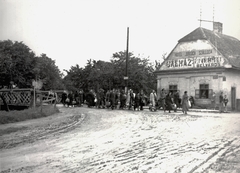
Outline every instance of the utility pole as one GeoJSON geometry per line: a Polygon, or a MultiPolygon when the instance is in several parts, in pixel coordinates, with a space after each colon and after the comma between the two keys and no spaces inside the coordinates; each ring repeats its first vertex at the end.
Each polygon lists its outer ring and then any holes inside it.
{"type": "Polygon", "coordinates": [[[125,81],[125,91],[127,94],[128,86],[128,63],[129,55],[128,51],[129,43],[129,27],[127,27],[127,40],[126,55],[126,66],[124,79],[125,81]]]}

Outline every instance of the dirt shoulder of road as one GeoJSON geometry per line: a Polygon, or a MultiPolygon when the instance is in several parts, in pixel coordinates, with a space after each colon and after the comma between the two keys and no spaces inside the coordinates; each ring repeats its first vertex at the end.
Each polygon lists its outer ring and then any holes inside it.
{"type": "Polygon", "coordinates": [[[28,120],[20,122],[0,125],[0,149],[12,148],[18,145],[23,144],[26,142],[33,142],[57,131],[66,131],[70,129],[75,125],[81,122],[85,118],[86,114],[82,113],[81,114],[80,108],[70,108],[66,109],[60,109],[60,113],[56,113],[51,116],[28,120]]]}

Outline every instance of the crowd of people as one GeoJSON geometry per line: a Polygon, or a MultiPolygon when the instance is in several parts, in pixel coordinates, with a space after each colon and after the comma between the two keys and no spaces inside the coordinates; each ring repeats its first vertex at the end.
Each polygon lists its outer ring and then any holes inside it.
{"type": "Polygon", "coordinates": [[[87,104],[89,108],[90,107],[105,108],[116,109],[124,109],[143,110],[143,106],[147,104],[147,98],[142,89],[139,93],[134,93],[132,89],[129,89],[127,93],[123,90],[116,89],[108,90],[106,92],[102,89],[99,89],[96,93],[92,88],[89,92],[85,93],[84,93],[81,89],[79,93],[77,92],[76,91],[74,95],[73,92],[69,92],[68,95],[65,91],[62,95],[62,103],[66,106],[82,106],[83,104],[87,104]]]}
{"type": "Polygon", "coordinates": [[[145,94],[143,90],[138,91],[140,92],[134,92],[130,88],[126,93],[125,90],[115,89],[105,91],[101,88],[96,92],[92,89],[88,92],[84,94],[83,90],[72,92],[66,93],[68,92],[63,92],[62,97],[62,101],[63,105],[68,107],[71,106],[81,106],[86,103],[90,107],[114,109],[142,110],[144,106],[148,106],[151,111],[155,111],[159,109],[163,109],[165,113],[165,111],[171,112],[171,110],[176,112],[178,108],[182,108],[183,113],[187,114],[189,108],[194,102],[193,98],[191,99],[187,94],[187,90],[182,97],[179,95],[179,91],[173,92],[175,93],[165,91],[163,88],[158,98],[156,91],[154,90],[150,93],[149,97],[145,94]]]}
{"type": "Polygon", "coordinates": [[[157,95],[154,89],[150,95],[150,110],[155,111],[158,109],[162,108],[164,112],[167,111],[168,111],[170,114],[172,109],[175,113],[177,110],[177,108],[182,108],[182,112],[185,114],[187,114],[187,112],[192,105],[194,104],[194,100],[193,97],[189,97],[187,93],[187,91],[185,91],[183,96],[181,98],[179,92],[179,91],[174,92],[174,93],[170,91],[170,92],[165,91],[165,89],[162,89],[160,93],[159,99],[157,99],[157,95]]]}

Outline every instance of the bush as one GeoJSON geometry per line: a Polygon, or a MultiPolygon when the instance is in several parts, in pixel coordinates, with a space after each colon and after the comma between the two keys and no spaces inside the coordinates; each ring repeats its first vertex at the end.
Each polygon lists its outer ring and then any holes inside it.
{"type": "Polygon", "coordinates": [[[59,110],[58,108],[51,105],[49,105],[47,106],[39,107],[26,109],[19,111],[16,110],[7,112],[5,111],[0,111],[0,124],[14,123],[15,122],[24,121],[30,119],[34,119],[38,118],[45,117],[52,115],[59,112],[59,110]]]}

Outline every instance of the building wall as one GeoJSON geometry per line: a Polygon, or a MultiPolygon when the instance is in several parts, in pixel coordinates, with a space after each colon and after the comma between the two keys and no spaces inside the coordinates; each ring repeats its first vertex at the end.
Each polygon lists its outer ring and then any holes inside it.
{"type": "Polygon", "coordinates": [[[226,77],[226,80],[222,82],[222,89],[223,93],[227,95],[229,100],[228,106],[230,110],[231,107],[231,103],[232,105],[231,100],[232,100],[231,95],[231,88],[234,87],[236,88],[236,100],[239,99],[240,99],[240,71],[234,71],[236,72],[231,71],[228,71],[224,72],[222,77],[220,78],[226,77]]]}

